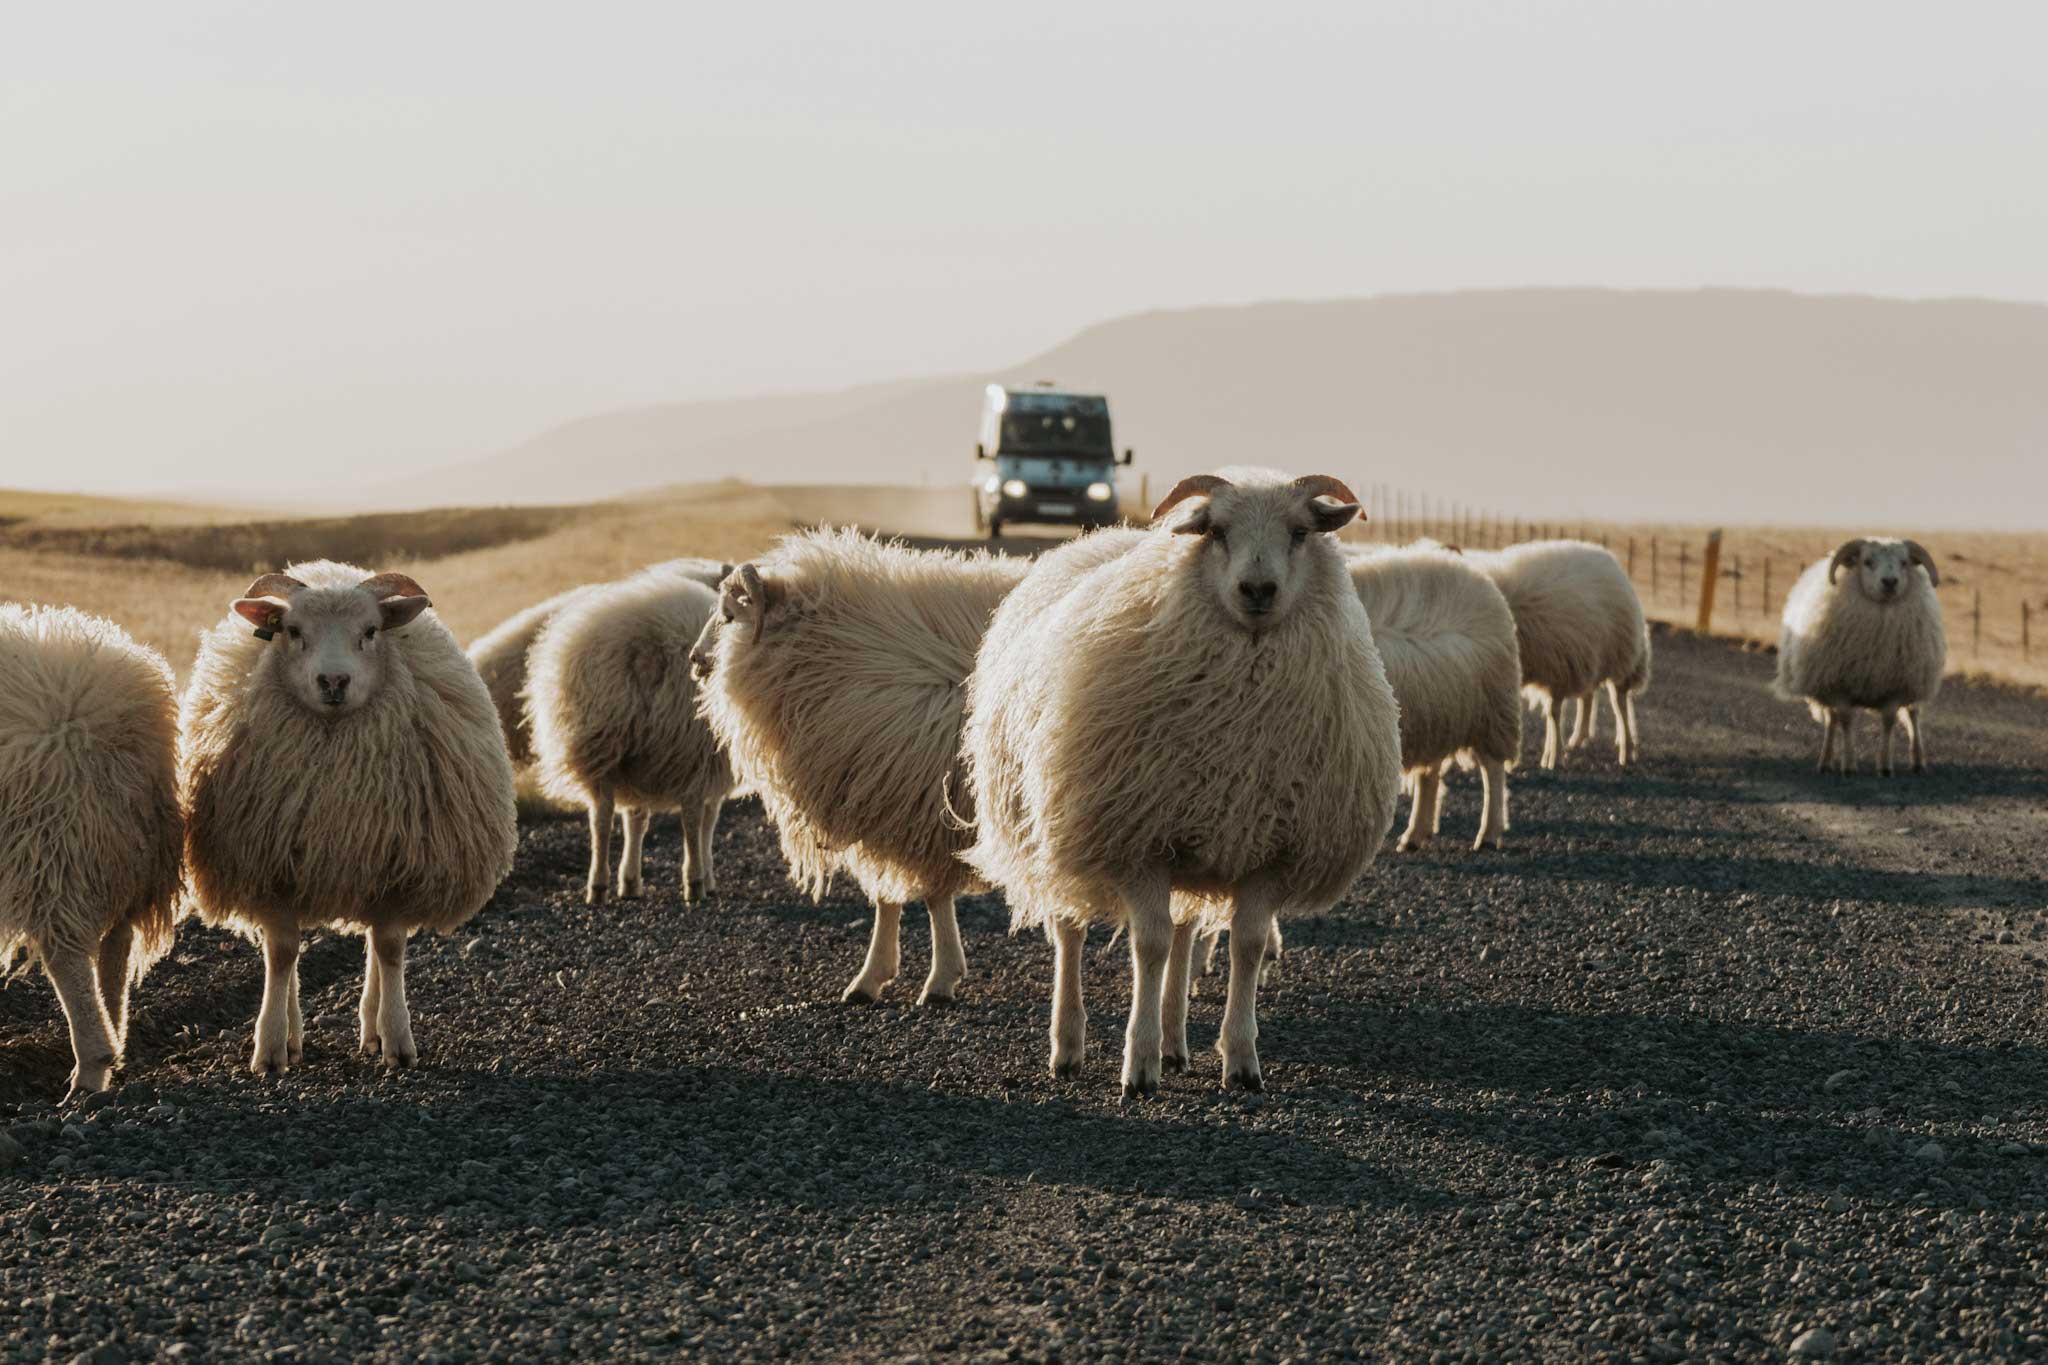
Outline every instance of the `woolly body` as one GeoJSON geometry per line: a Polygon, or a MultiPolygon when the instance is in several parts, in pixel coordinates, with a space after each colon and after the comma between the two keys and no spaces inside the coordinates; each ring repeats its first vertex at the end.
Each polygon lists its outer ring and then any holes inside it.
{"type": "Polygon", "coordinates": [[[176,700],[172,674],[164,659],[110,622],[69,608],[0,606],[0,970],[24,954],[42,965],[58,991],[74,1039],[74,1088],[103,1089],[125,1041],[128,989],[171,947],[180,885],[183,835],[176,790],[176,700]]]}

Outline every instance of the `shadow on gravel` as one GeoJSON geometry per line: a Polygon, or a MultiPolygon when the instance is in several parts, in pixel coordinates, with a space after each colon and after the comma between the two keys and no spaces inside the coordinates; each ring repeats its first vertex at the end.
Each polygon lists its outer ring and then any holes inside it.
{"type": "MultiPolygon", "coordinates": [[[[190,1044],[193,1039],[223,1029],[252,1030],[262,993],[264,971],[260,951],[226,931],[208,930],[190,920],[180,926],[178,946],[133,993],[130,1033],[120,1080],[148,1079],[160,1058],[190,1044]]],[[[0,1040],[0,1104],[60,1097],[73,1067],[66,1023],[45,977],[38,971],[10,981],[0,993],[0,1024],[7,1032],[0,1040]]],[[[362,971],[362,940],[328,933],[309,934],[299,963],[302,994],[310,997],[362,971]]]]}
{"type": "Polygon", "coordinates": [[[364,1091],[342,1098],[280,1104],[289,1091],[235,1082],[209,1089],[205,1128],[187,1129],[182,1168],[150,1173],[168,1183],[254,1190],[281,1203],[301,1199],[404,1214],[460,1213],[503,1226],[618,1225],[679,1210],[758,1205],[765,1211],[865,1209],[883,1205],[972,1203],[981,1176],[1150,1198],[1233,1199],[1255,1186],[1266,1200],[1342,1208],[1442,1201],[1441,1194],[1293,1135],[1229,1124],[1179,1122],[1167,1114],[1089,1115],[1061,1100],[1003,1099],[721,1069],[672,1073],[612,1072],[583,1077],[443,1076],[386,1081],[366,1070],[364,1091]]]}
{"type": "Polygon", "coordinates": [[[1977,1123],[1985,1112],[2037,1107],[2048,1094],[2048,1049],[2031,1046],[1979,1046],[1810,1032],[1726,1022],[1632,1014],[1562,1014],[1512,1007],[1397,1010],[1330,1001],[1316,1023],[1323,1060],[1397,1078],[1504,1098],[1480,1106],[1466,1094],[1451,1100],[1381,1097],[1372,1104],[1374,1114],[1435,1132],[1452,1132],[1528,1159],[1642,1167],[1664,1160],[1675,1174],[1742,1182],[1777,1181],[1882,1198],[1918,1194],[1958,1207],[1981,1197],[1993,1208],[2037,1210],[2048,1200],[2048,1173],[2038,1155],[2000,1153],[1997,1136],[1955,1136],[1954,1126],[1977,1123]],[[1897,1126],[1908,1118],[1944,1125],[1945,1158],[1937,1164],[1919,1155],[1928,1133],[1897,1126]]]}
{"type": "Polygon", "coordinates": [[[1916,775],[1902,769],[1889,779],[1875,773],[1870,753],[1861,753],[1862,769],[1848,777],[1817,772],[1812,759],[1765,759],[1755,761],[1744,770],[1746,776],[1795,788],[1799,796],[1816,802],[1854,807],[1907,807],[1969,803],[1987,798],[2030,798],[2048,803],[2048,771],[2014,766],[1932,764],[1930,771],[1916,775]]]}
{"type": "Polygon", "coordinates": [[[1447,874],[1474,877],[1505,875],[1616,885],[1645,896],[1667,889],[1855,900],[1915,907],[1950,908],[1960,905],[2037,907],[2048,901],[2048,879],[1950,873],[1893,871],[1818,860],[1807,862],[1761,858],[1701,858],[1577,848],[1557,851],[1525,851],[1496,864],[1444,862],[1439,870],[1447,874]]]}

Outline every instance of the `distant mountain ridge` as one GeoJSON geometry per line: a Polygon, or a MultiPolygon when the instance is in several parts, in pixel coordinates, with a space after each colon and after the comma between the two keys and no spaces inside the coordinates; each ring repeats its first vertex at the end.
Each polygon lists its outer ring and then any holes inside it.
{"type": "Polygon", "coordinates": [[[1188,472],[1246,461],[1388,485],[1522,517],[2035,528],[2048,524],[2048,305],[1971,300],[1915,301],[1725,289],[1690,292],[1526,288],[1146,312],[1102,323],[1006,371],[869,385],[841,391],[674,405],[590,416],[490,458],[416,475],[386,500],[412,504],[564,501],[618,496],[651,486],[737,477],[759,482],[961,484],[970,478],[980,392],[987,383],[1045,379],[1110,395],[1119,446],[1134,446],[1155,490],[1188,472]]]}

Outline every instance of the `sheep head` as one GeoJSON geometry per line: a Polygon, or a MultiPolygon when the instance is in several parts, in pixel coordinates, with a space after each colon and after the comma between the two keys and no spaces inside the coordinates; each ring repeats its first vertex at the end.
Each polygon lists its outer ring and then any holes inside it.
{"type": "Polygon", "coordinates": [[[1329,475],[1308,475],[1293,479],[1266,470],[1245,470],[1223,475],[1199,475],[1181,481],[1154,511],[1154,524],[1174,534],[1202,537],[1199,572],[1224,619],[1255,633],[1272,629],[1287,619],[1299,602],[1321,556],[1334,556],[1334,547],[1324,538],[1359,515],[1357,500],[1345,484],[1329,475]],[[1202,504],[1169,523],[1164,520],[1166,512],[1198,496],[1202,504]]]}
{"type": "Polygon", "coordinates": [[[786,589],[783,584],[764,574],[752,562],[741,564],[728,572],[720,584],[718,608],[707,621],[692,647],[689,658],[693,677],[701,681],[709,678],[715,666],[718,641],[726,626],[736,624],[748,628],[747,644],[757,644],[767,630],[781,617],[786,604],[786,589]]]}
{"type": "Polygon", "coordinates": [[[257,636],[270,644],[280,679],[291,695],[312,713],[331,719],[362,709],[382,691],[389,671],[384,635],[412,623],[432,602],[417,582],[403,573],[378,573],[352,586],[312,587],[286,574],[260,575],[232,605],[232,611],[255,626],[257,636]]]}
{"type": "Polygon", "coordinates": [[[1836,583],[1839,570],[1847,568],[1854,572],[1857,589],[1867,599],[1880,605],[1903,600],[1914,585],[1913,567],[1918,564],[1925,570],[1930,589],[1939,583],[1939,575],[1927,551],[1916,542],[1896,539],[1859,538],[1843,543],[1830,561],[1828,575],[1831,584],[1836,583]]]}

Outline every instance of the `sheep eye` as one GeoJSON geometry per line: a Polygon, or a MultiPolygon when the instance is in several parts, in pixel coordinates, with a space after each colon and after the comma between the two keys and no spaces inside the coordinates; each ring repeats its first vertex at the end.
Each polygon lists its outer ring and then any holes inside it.
{"type": "Polygon", "coordinates": [[[1305,543],[1308,532],[1303,528],[1295,528],[1291,530],[1291,541],[1293,545],[1299,546],[1305,543]]]}
{"type": "Polygon", "coordinates": [[[297,626],[287,626],[286,631],[289,638],[296,641],[302,637],[302,632],[297,626]]]}
{"type": "Polygon", "coordinates": [[[1212,526],[1208,532],[1218,546],[1227,546],[1227,535],[1224,527],[1212,526]]]}
{"type": "Polygon", "coordinates": [[[371,626],[365,629],[363,636],[364,641],[371,639],[377,634],[377,627],[371,626]]]}

